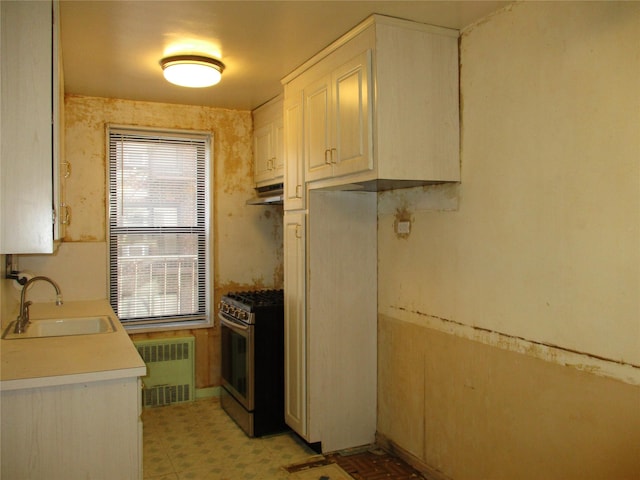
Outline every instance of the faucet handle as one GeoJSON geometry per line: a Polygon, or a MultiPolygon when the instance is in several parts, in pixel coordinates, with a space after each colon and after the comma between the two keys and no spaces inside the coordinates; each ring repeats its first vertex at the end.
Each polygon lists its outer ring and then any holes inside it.
{"type": "Polygon", "coordinates": [[[31,301],[26,301],[24,304],[22,314],[23,319],[25,324],[29,322],[29,308],[32,303],[31,301]]]}

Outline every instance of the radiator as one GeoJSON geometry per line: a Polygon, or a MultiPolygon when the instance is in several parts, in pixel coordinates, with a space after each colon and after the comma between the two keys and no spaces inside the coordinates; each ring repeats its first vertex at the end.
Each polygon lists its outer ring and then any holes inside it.
{"type": "Polygon", "coordinates": [[[186,337],[146,340],[136,340],[134,344],[147,367],[147,374],[143,379],[142,403],[144,407],[167,405],[174,403],[179,403],[191,401],[195,398],[195,376],[194,363],[195,344],[193,336],[186,337]]]}

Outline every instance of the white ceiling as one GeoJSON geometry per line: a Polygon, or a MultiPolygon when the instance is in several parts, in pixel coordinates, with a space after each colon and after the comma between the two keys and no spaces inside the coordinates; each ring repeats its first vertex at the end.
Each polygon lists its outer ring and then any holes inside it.
{"type": "Polygon", "coordinates": [[[234,109],[251,110],[282,91],[281,79],[313,55],[373,13],[383,14],[451,28],[461,29],[511,2],[497,1],[223,1],[204,0],[198,1],[94,1],[62,0],[60,4],[60,18],[65,86],[65,93],[102,97],[210,106],[234,109]],[[163,79],[158,60],[170,53],[190,53],[219,54],[226,67],[220,85],[203,89],[189,89],[172,85],[163,79]],[[192,44],[191,52],[170,50],[181,44],[192,44]]]}

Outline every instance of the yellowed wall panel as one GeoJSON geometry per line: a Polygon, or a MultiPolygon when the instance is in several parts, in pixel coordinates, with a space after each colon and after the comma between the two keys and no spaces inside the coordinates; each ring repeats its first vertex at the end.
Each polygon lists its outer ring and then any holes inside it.
{"type": "Polygon", "coordinates": [[[465,30],[461,38],[462,180],[459,185],[429,187],[379,194],[379,341],[378,434],[435,478],[470,479],[635,479],[640,468],[640,107],[640,4],[633,2],[519,2],[465,30]],[[398,221],[411,222],[409,234],[395,232],[398,221]]]}
{"type": "Polygon", "coordinates": [[[626,368],[612,375],[629,382],[628,367],[634,368],[633,381],[640,384],[640,112],[640,58],[636,50],[640,42],[640,4],[633,2],[525,2],[514,6],[465,31],[461,41],[462,149],[462,181],[455,192],[458,204],[440,199],[440,204],[423,206],[402,192],[382,193],[379,220],[380,312],[420,323],[426,318],[447,320],[450,326],[476,327],[509,338],[521,339],[543,348],[556,346],[566,350],[598,358],[626,368]],[[394,223],[402,214],[413,220],[409,237],[394,232],[394,223]]]}
{"type": "MultiPolygon", "coordinates": [[[[68,95],[65,101],[65,159],[71,163],[71,174],[65,183],[66,199],[72,210],[72,217],[63,242],[55,255],[20,256],[20,269],[51,276],[60,284],[66,301],[107,297],[106,190],[106,129],[109,124],[126,126],[192,130],[212,133],[212,157],[213,183],[212,198],[214,219],[212,229],[214,239],[211,256],[214,275],[211,305],[213,311],[223,293],[235,289],[283,288],[282,258],[282,208],[275,206],[247,206],[244,201],[253,196],[252,112],[193,106],[164,104],[68,95]]],[[[197,387],[219,385],[219,332],[217,327],[207,334],[198,334],[197,387]]],[[[18,293],[3,282],[3,309],[11,310],[10,305],[19,300],[18,293]]],[[[39,287],[29,294],[33,301],[52,301],[51,292],[39,287]]]]}

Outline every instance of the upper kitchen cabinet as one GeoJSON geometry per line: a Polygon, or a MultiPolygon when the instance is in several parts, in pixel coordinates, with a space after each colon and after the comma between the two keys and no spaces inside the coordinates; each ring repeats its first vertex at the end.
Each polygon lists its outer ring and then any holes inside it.
{"type": "Polygon", "coordinates": [[[303,158],[305,180],[312,183],[310,187],[350,186],[374,191],[432,183],[460,180],[459,149],[458,52],[458,31],[381,16],[373,15],[283,79],[285,86],[285,104],[288,100],[288,92],[303,92],[304,145],[303,158]]]}
{"type": "Polygon", "coordinates": [[[284,191],[284,210],[300,210],[305,208],[305,198],[306,194],[304,178],[303,161],[303,104],[301,91],[293,92],[289,90],[289,86],[287,86],[286,99],[284,103],[284,138],[285,160],[284,191]]]}
{"type": "Polygon", "coordinates": [[[0,178],[0,253],[53,253],[54,241],[59,234],[55,220],[58,201],[58,164],[61,111],[61,80],[58,50],[57,2],[0,2],[1,14],[1,75],[0,178]]]}
{"type": "MultiPolygon", "coordinates": [[[[308,181],[331,177],[336,177],[373,169],[371,150],[369,83],[371,64],[370,50],[366,50],[305,87],[303,96],[305,109],[304,119],[305,131],[305,176],[308,181]]],[[[326,67],[331,68],[335,57],[331,56],[326,58],[316,70],[321,72],[326,67]]]]}
{"type": "Polygon", "coordinates": [[[283,119],[283,96],[279,95],[253,111],[254,131],[253,137],[255,166],[254,179],[257,187],[265,186],[282,182],[284,173],[284,153],[283,138],[284,134],[283,119]]]}

